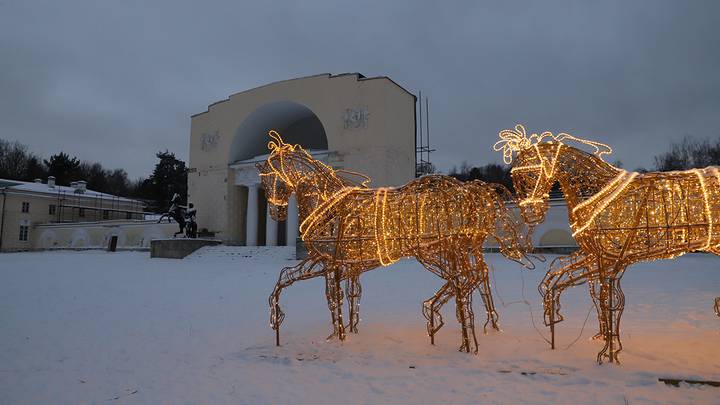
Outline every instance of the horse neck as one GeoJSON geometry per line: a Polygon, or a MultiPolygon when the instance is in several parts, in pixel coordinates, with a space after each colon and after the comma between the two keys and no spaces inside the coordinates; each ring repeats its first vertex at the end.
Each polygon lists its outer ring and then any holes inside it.
{"type": "Polygon", "coordinates": [[[312,168],[305,172],[296,185],[295,190],[298,206],[300,218],[301,222],[308,215],[318,206],[329,199],[333,195],[345,186],[334,174],[331,169],[326,167],[313,165],[312,168]]]}
{"type": "Polygon", "coordinates": [[[562,149],[558,157],[558,165],[555,174],[556,179],[559,183],[569,208],[571,209],[578,204],[587,198],[599,192],[615,179],[623,170],[616,168],[597,157],[575,148],[563,144],[562,149]]]}
{"type": "MultiPolygon", "coordinates": [[[[507,250],[517,249],[521,251],[522,247],[520,242],[521,234],[520,223],[514,220],[510,211],[507,206],[508,201],[496,201],[492,215],[494,215],[494,225],[491,234],[497,241],[500,246],[507,250]]],[[[501,200],[500,196],[494,193],[493,193],[492,197],[501,200]]]]}

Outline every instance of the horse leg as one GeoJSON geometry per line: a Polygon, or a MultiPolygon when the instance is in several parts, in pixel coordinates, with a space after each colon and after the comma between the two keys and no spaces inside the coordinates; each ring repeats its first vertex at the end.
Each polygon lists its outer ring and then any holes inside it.
{"type": "Polygon", "coordinates": [[[620,337],[620,322],[625,304],[625,297],[621,287],[620,282],[624,269],[621,271],[609,274],[604,278],[601,289],[600,299],[604,314],[603,320],[605,324],[605,345],[602,350],[598,353],[597,362],[602,365],[603,359],[607,358],[610,363],[614,362],[619,363],[618,355],[622,349],[622,343],[620,337]]]}
{"type": "Polygon", "coordinates": [[[595,262],[593,258],[589,256],[584,256],[580,250],[570,255],[556,258],[550,265],[550,269],[541,282],[538,289],[543,298],[544,316],[544,321],[545,325],[550,327],[551,333],[551,346],[554,350],[555,344],[555,324],[560,322],[564,319],[560,312],[560,295],[567,288],[573,286],[580,285],[589,280],[596,274],[598,270],[593,264],[595,262]]]}
{"type": "Polygon", "coordinates": [[[344,323],[342,315],[343,297],[343,292],[341,288],[341,268],[336,266],[325,273],[326,283],[326,294],[333,324],[333,333],[327,338],[330,339],[336,336],[338,337],[340,341],[344,341],[346,336],[344,323]]]}
{"type": "Polygon", "coordinates": [[[359,303],[362,293],[362,288],[358,276],[347,278],[346,283],[346,297],[348,302],[349,312],[349,319],[348,328],[351,333],[358,333],[357,326],[359,322],[359,303]]]}
{"type": "Polygon", "coordinates": [[[422,312],[427,321],[427,330],[431,340],[431,344],[434,344],[434,336],[444,324],[442,316],[440,311],[443,305],[453,296],[455,291],[453,287],[452,278],[449,273],[445,271],[446,265],[442,257],[430,254],[426,252],[419,251],[415,253],[416,259],[430,272],[447,281],[432,297],[423,302],[423,307],[422,312]]]}
{"type": "Polygon", "coordinates": [[[452,297],[452,290],[450,281],[445,283],[432,297],[423,302],[422,312],[427,320],[427,330],[431,340],[431,344],[434,345],[434,337],[444,324],[440,310],[445,303],[452,297]]]}
{"type": "Polygon", "coordinates": [[[544,319],[547,327],[554,323],[561,322],[564,318],[559,314],[558,287],[569,278],[573,278],[573,272],[582,268],[587,259],[580,250],[569,255],[558,257],[551,262],[548,271],[538,287],[538,291],[543,298],[544,310],[544,319]],[[559,319],[549,319],[551,314],[559,319]]]}
{"type": "Polygon", "coordinates": [[[279,346],[279,328],[284,319],[284,314],[279,305],[279,298],[283,289],[291,285],[296,281],[309,279],[323,275],[325,272],[324,266],[318,266],[317,262],[309,260],[305,260],[295,266],[283,268],[272,293],[269,298],[269,304],[271,313],[270,320],[271,327],[276,331],[276,345],[279,346]]]}
{"type": "Polygon", "coordinates": [[[487,327],[489,323],[494,330],[500,331],[498,324],[499,316],[495,308],[491,290],[488,267],[480,255],[476,256],[481,272],[481,279],[478,288],[486,310],[487,319],[483,327],[484,333],[487,334],[487,327]]]}
{"type": "Polygon", "coordinates": [[[184,234],[185,230],[185,221],[182,215],[173,215],[172,218],[177,222],[179,227],[179,231],[175,233],[173,237],[175,237],[179,234],[184,234]]]}
{"type": "Polygon", "coordinates": [[[588,285],[589,289],[590,297],[592,298],[593,304],[596,310],[599,327],[598,332],[591,338],[594,340],[605,340],[605,321],[604,319],[605,313],[602,308],[600,297],[602,282],[595,280],[591,280],[588,285]]]}
{"type": "MultiPolygon", "coordinates": [[[[720,297],[716,297],[714,301],[714,311],[717,316],[720,317],[720,297]]],[[[717,256],[720,256],[720,245],[716,245],[706,250],[709,253],[711,253],[717,256]]]]}
{"type": "Polygon", "coordinates": [[[455,280],[456,315],[462,329],[462,344],[459,351],[478,353],[478,345],[474,327],[474,315],[472,307],[472,294],[475,288],[470,288],[474,285],[474,281],[467,283],[461,283],[460,280],[455,280]]]}

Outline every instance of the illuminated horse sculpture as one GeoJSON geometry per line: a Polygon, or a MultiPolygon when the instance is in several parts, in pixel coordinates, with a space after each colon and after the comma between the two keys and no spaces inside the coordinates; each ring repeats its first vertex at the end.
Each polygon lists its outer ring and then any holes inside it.
{"type": "Polygon", "coordinates": [[[612,153],[608,146],[595,142],[579,139],[564,133],[553,135],[548,132],[527,137],[523,126],[517,125],[514,130],[500,131],[500,141],[495,144],[495,150],[503,151],[505,163],[512,163],[514,151],[517,155],[511,171],[515,189],[521,199],[519,203],[523,217],[530,226],[543,222],[548,205],[549,192],[555,181],[559,183],[567,203],[570,225],[580,250],[555,260],[538,288],[543,297],[545,324],[550,326],[554,344],[554,324],[561,321],[559,297],[566,288],[589,282],[590,293],[596,307],[600,328],[596,338],[604,339],[605,343],[597,358],[601,364],[605,357],[611,362],[616,361],[622,348],[619,325],[625,302],[620,280],[627,266],[640,261],[671,258],[693,251],[703,251],[720,254],[720,174],[716,167],[670,172],[654,172],[642,174],[622,170],[602,161],[602,155],[612,153]],[[568,140],[594,148],[592,154],[568,145],[568,140]]]}
{"type": "Polygon", "coordinates": [[[472,292],[479,289],[487,311],[488,322],[497,329],[497,314],[494,307],[488,277],[488,269],[483,260],[482,245],[488,235],[495,236],[504,255],[517,261],[525,260],[526,237],[518,232],[523,221],[515,220],[505,206],[503,197],[510,197],[508,192],[501,196],[496,190],[497,186],[477,181],[464,184],[448,176],[427,176],[413,181],[400,188],[368,189],[365,182],[358,186],[341,177],[338,171],[315,159],[298,145],[285,144],[276,132],[271,131],[270,157],[258,167],[271,209],[271,217],[281,220],[287,215],[286,207],[291,194],[295,193],[299,210],[301,235],[310,256],[296,266],[283,269],[269,299],[272,327],[276,332],[276,342],[279,346],[279,328],[284,316],[279,305],[280,291],[297,281],[323,276],[326,282],[326,294],[334,328],[333,336],[345,340],[345,325],[343,321],[341,280],[345,280],[349,311],[349,330],[356,333],[359,319],[358,304],[361,290],[358,278],[363,272],[393,263],[403,257],[415,257],[429,270],[447,281],[436,294],[424,302],[423,312],[428,322],[428,332],[433,343],[435,334],[443,324],[439,308],[453,296],[456,302],[456,314],[462,329],[461,351],[477,352],[472,305],[472,292]]]}

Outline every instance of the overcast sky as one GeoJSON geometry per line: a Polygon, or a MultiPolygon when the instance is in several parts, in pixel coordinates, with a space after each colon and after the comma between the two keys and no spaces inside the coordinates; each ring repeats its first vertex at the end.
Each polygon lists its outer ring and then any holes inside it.
{"type": "Polygon", "coordinates": [[[620,159],[628,169],[653,166],[653,157],[687,134],[718,139],[720,131],[720,1],[482,1],[454,2],[384,1],[205,2],[161,1],[68,1],[0,0],[0,138],[20,141],[45,158],[61,149],[86,160],[100,161],[108,168],[124,167],[132,177],[148,175],[155,162],[154,152],[166,148],[187,160],[190,116],[228,95],[274,81],[321,73],[360,72],[367,76],[387,75],[411,92],[429,95],[433,161],[443,172],[465,160],[474,165],[502,161],[498,153],[491,151],[499,130],[521,122],[534,131],[563,131],[611,144],[616,152],[610,160],[620,159]]]}

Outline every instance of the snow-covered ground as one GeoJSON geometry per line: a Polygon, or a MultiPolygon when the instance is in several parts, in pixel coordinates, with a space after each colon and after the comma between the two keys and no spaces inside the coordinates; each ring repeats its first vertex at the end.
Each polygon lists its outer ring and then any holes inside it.
{"type": "MultiPolygon", "coordinates": [[[[622,280],[628,303],[623,319],[622,365],[596,365],[595,357],[602,344],[588,339],[597,331],[594,309],[577,343],[568,347],[579,335],[591,305],[585,287],[570,290],[562,303],[567,320],[558,326],[558,350],[553,351],[533,327],[529,307],[521,302],[524,295],[530,302],[539,332],[544,333],[536,287],[545,265],[531,273],[493,253],[486,256],[495,270],[495,298],[504,332],[479,333],[480,352],[476,356],[458,352],[460,337],[452,302],[444,310],[446,325],[438,335],[435,347],[429,344],[420,304],[443,284],[411,259],[363,275],[360,333],[342,343],[324,340],[331,328],[322,279],[300,282],[287,289],[281,300],[287,316],[281,331],[283,346],[275,348],[273,331],[269,328],[267,299],[281,267],[293,264],[287,250],[250,250],[222,248],[198,253],[183,260],[150,259],[148,253],[62,252],[0,254],[0,404],[114,403],[174,404],[179,403],[579,403],[720,403],[720,387],[681,385],[678,389],[658,382],[658,377],[720,380],[720,320],[712,312],[712,299],[720,293],[720,259],[707,255],[690,255],[674,260],[632,266],[622,280]]],[[[483,325],[481,300],[475,297],[478,324],[483,325]]]]}

